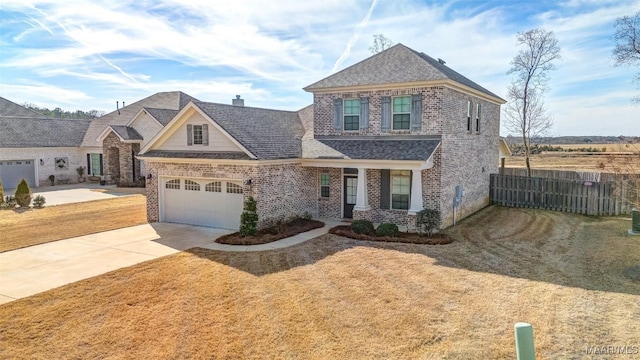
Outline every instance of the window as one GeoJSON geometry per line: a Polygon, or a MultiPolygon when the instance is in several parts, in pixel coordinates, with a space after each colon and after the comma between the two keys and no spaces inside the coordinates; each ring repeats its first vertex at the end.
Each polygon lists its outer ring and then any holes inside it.
{"type": "Polygon", "coordinates": [[[23,163],[20,161],[16,161],[16,165],[20,165],[23,163]]]}
{"type": "Polygon", "coordinates": [[[321,173],[320,176],[320,196],[323,198],[328,198],[330,195],[330,174],[326,173],[321,173]]]}
{"type": "Polygon", "coordinates": [[[198,183],[191,180],[185,180],[185,190],[194,191],[200,191],[200,186],[198,183]]]}
{"type": "Polygon", "coordinates": [[[240,185],[232,183],[227,183],[227,185],[226,192],[229,193],[241,194],[243,193],[243,189],[240,185]]]}
{"type": "Polygon", "coordinates": [[[475,127],[475,131],[478,132],[480,131],[480,119],[481,105],[477,103],[475,127]]]}
{"type": "Polygon", "coordinates": [[[217,181],[215,181],[205,185],[205,191],[208,192],[221,192],[222,190],[221,191],[222,185],[221,187],[221,182],[217,181]]]}
{"type": "Polygon", "coordinates": [[[25,161],[25,164],[31,164],[31,161],[25,161]]]}
{"type": "Polygon", "coordinates": [[[89,159],[88,170],[89,168],[88,174],[91,176],[100,176],[102,175],[101,168],[101,154],[97,153],[90,153],[92,154],[88,154],[89,159]]]}
{"type": "Polygon", "coordinates": [[[410,120],[411,98],[410,96],[404,96],[402,97],[394,97],[393,100],[392,112],[393,114],[393,130],[410,130],[410,120]]]}
{"type": "Polygon", "coordinates": [[[203,129],[202,125],[193,125],[193,144],[196,145],[202,145],[203,143],[203,129]]]}
{"type": "Polygon", "coordinates": [[[344,101],[344,130],[350,131],[359,130],[360,105],[360,99],[348,99],[344,101]]]}
{"type": "Polygon", "coordinates": [[[391,173],[391,209],[409,210],[410,182],[411,172],[404,170],[392,170],[391,173]]]}
{"type": "Polygon", "coordinates": [[[472,103],[473,102],[469,101],[467,103],[467,131],[469,131],[470,132],[472,128],[471,127],[471,117],[472,107],[472,103]]]}
{"type": "Polygon", "coordinates": [[[168,189],[180,189],[180,180],[178,179],[172,179],[174,180],[167,181],[165,185],[165,188],[168,189]]]}

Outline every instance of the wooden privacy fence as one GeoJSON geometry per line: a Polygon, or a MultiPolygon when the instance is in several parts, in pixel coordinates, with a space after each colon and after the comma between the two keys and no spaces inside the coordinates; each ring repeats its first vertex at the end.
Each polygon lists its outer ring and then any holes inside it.
{"type": "Polygon", "coordinates": [[[616,191],[614,182],[602,182],[545,178],[507,175],[491,174],[490,183],[490,202],[494,204],[511,207],[520,207],[544,209],[590,215],[617,215],[630,213],[632,207],[622,200],[626,197],[626,188],[616,191]]]}

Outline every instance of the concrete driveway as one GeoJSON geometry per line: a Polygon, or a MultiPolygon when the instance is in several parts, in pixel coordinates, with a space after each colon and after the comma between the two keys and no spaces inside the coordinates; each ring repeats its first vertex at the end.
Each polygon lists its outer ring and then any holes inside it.
{"type": "MultiPolygon", "coordinates": [[[[37,187],[31,189],[33,196],[41,195],[45,197],[46,202],[45,206],[51,206],[70,203],[75,203],[89,201],[106,199],[137,194],[145,194],[145,188],[119,188],[114,185],[108,185],[102,186],[98,184],[85,183],[75,184],[37,187]]],[[[14,195],[15,189],[5,189],[5,195],[14,195]]]]}
{"type": "Polygon", "coordinates": [[[217,237],[233,232],[228,230],[167,223],[153,223],[120,229],[47,243],[17,250],[0,253],[0,304],[8,302],[87,278],[194,247],[212,244],[217,237]]]}

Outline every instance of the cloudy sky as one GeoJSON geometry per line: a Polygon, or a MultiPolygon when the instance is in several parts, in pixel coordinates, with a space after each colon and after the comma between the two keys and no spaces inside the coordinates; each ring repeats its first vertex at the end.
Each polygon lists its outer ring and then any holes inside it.
{"type": "Polygon", "coordinates": [[[515,34],[540,26],[555,31],[563,57],[552,74],[546,104],[556,123],[549,135],[640,135],[640,107],[632,105],[631,98],[640,91],[631,81],[638,68],[613,67],[611,52],[615,18],[633,14],[640,9],[640,0],[568,0],[564,1],[468,0],[453,1],[347,0],[275,0],[251,1],[173,0],[47,1],[3,0],[0,5],[0,96],[21,104],[26,102],[51,108],[113,111],[117,100],[131,103],[156,92],[180,90],[203,101],[229,103],[236,94],[241,94],[248,106],[295,110],[312,103],[312,96],[300,89],[326,76],[368,57],[373,34],[382,33],[395,42],[446,60],[448,66],[505,98],[510,77],[506,74],[510,61],[517,53],[515,34]]]}

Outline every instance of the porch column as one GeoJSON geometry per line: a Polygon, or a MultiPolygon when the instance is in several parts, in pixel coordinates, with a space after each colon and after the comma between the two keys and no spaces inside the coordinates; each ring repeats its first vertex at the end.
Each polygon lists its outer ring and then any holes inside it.
{"type": "Polygon", "coordinates": [[[414,215],[423,209],[422,184],[422,169],[413,169],[412,172],[411,191],[410,208],[407,214],[414,215]]]}
{"type": "Polygon", "coordinates": [[[364,168],[358,168],[356,203],[353,210],[363,211],[367,211],[371,209],[368,202],[367,184],[366,169],[364,168]]]}

